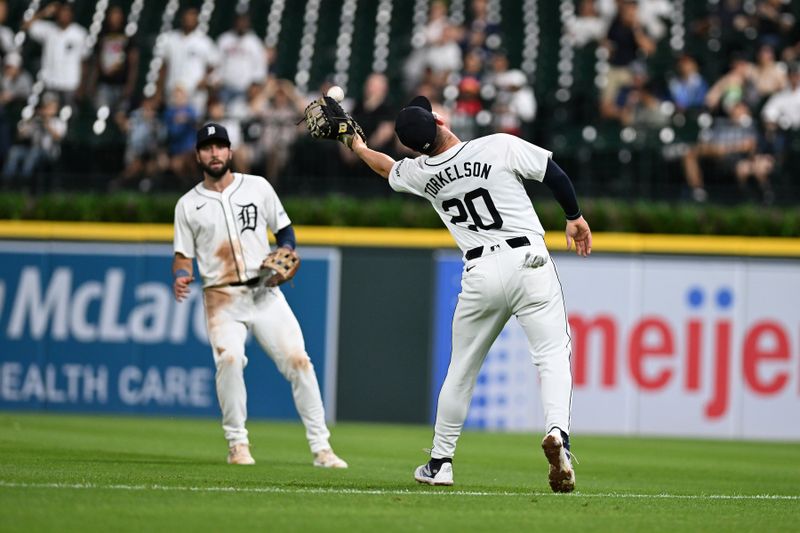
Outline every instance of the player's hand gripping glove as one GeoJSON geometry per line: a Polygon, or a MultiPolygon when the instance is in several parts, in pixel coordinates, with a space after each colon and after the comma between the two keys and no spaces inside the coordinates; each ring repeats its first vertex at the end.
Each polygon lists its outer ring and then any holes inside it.
{"type": "Polygon", "coordinates": [[[274,287],[284,283],[292,279],[295,275],[300,265],[300,259],[295,250],[287,247],[279,247],[273,251],[265,258],[260,267],[260,274],[265,280],[265,285],[269,287],[274,287]]]}
{"type": "Polygon", "coordinates": [[[304,111],[306,126],[313,138],[337,140],[352,150],[353,136],[357,134],[366,143],[366,137],[360,125],[331,97],[323,96],[311,102],[304,111]]]}

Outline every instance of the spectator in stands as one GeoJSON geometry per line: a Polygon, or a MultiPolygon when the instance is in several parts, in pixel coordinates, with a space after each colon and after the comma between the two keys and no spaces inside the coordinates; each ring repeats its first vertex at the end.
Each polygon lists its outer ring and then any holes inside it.
{"type": "Polygon", "coordinates": [[[479,112],[483,110],[483,102],[481,101],[480,94],[481,85],[479,80],[472,76],[463,76],[458,86],[459,94],[455,106],[455,114],[461,114],[474,118],[479,112]]]}
{"type": "Polygon", "coordinates": [[[193,7],[187,7],[181,15],[181,29],[172,31],[164,35],[162,44],[156,47],[156,55],[164,60],[165,64],[162,68],[159,81],[159,95],[172,94],[177,84],[182,85],[197,115],[205,114],[212,71],[219,61],[218,50],[213,41],[198,28],[198,10],[193,7]]]}
{"type": "Polygon", "coordinates": [[[749,65],[748,76],[751,79],[760,100],[762,101],[771,95],[785,88],[788,82],[785,66],[776,61],[774,48],[770,45],[765,43],[759,46],[756,56],[756,64],[749,65]]]}
{"type": "Polygon", "coordinates": [[[47,91],[58,95],[61,105],[74,105],[76,94],[86,70],[84,61],[89,51],[86,46],[87,32],[83,27],[73,21],[74,15],[72,4],[54,2],[46,6],[22,25],[22,29],[28,32],[31,37],[42,44],[42,58],[40,75],[47,91]],[[42,20],[55,16],[55,22],[42,20]]]}
{"type": "Polygon", "coordinates": [[[476,49],[482,52],[483,57],[486,57],[500,46],[502,41],[500,34],[501,30],[500,25],[490,20],[487,0],[473,0],[470,4],[470,12],[471,18],[469,22],[466,26],[462,38],[462,48],[465,52],[471,50],[476,49]]]}
{"type": "Polygon", "coordinates": [[[33,84],[32,75],[22,68],[22,57],[16,51],[6,55],[4,62],[3,75],[0,79],[0,106],[5,107],[24,103],[30,94],[33,84]]]}
{"type": "Polygon", "coordinates": [[[649,36],[656,42],[665,37],[667,29],[666,20],[669,20],[674,9],[673,2],[666,0],[638,0],[638,20],[649,36]]]}
{"type": "Polygon", "coordinates": [[[182,187],[196,177],[195,144],[196,130],[198,126],[198,115],[194,107],[189,100],[189,94],[181,84],[176,84],[172,90],[170,103],[166,107],[164,111],[164,121],[167,133],[169,168],[172,172],[181,182],[182,187]]]}
{"type": "Polygon", "coordinates": [[[759,0],[756,10],[756,18],[758,33],[763,42],[769,43],[774,47],[779,47],[786,44],[786,39],[791,32],[795,25],[796,20],[791,11],[791,7],[788,2],[781,0],[759,0]]]}
{"type": "MultiPolygon", "coordinates": [[[[669,0],[633,0],[638,4],[637,15],[637,20],[649,37],[656,41],[661,40],[666,34],[666,20],[670,19],[673,9],[673,3],[669,0]]],[[[621,10],[620,5],[626,0],[594,0],[596,13],[605,21],[606,27],[611,23],[621,10]]]]}
{"type": "Polygon", "coordinates": [[[716,12],[716,24],[720,29],[734,30],[738,32],[743,32],[748,28],[754,26],[756,22],[750,10],[745,8],[743,0],[722,0],[717,3],[716,12]]]}
{"type": "Polygon", "coordinates": [[[362,127],[367,137],[368,145],[379,151],[386,151],[388,146],[394,143],[394,127],[395,111],[389,102],[389,82],[387,76],[381,73],[372,73],[365,79],[362,98],[357,101],[351,113],[356,120],[362,127]]]}
{"type": "Polygon", "coordinates": [[[608,26],[606,22],[599,14],[595,5],[595,0],[580,0],[578,5],[577,16],[568,19],[566,26],[566,30],[571,39],[574,46],[581,48],[591,43],[596,43],[601,41],[607,34],[608,26]]]}
{"type": "Polygon", "coordinates": [[[444,28],[441,40],[428,48],[427,61],[426,65],[431,74],[431,79],[438,87],[444,87],[451,73],[457,72],[462,66],[462,52],[458,43],[462,30],[458,27],[449,25],[444,28]]]}
{"type": "Polygon", "coordinates": [[[800,64],[794,62],[789,69],[789,79],[788,86],[768,99],[762,110],[762,117],[765,123],[768,128],[775,128],[800,130],[800,64]]]}
{"type": "Polygon", "coordinates": [[[449,73],[458,71],[462,64],[462,52],[458,43],[461,39],[462,29],[451,24],[447,16],[447,4],[442,0],[434,0],[430,5],[428,22],[423,30],[421,45],[409,57],[404,67],[404,71],[407,89],[413,88],[425,78],[440,88],[444,87],[449,73]]]}
{"type": "Polygon", "coordinates": [[[522,137],[525,136],[527,125],[533,121],[536,115],[537,105],[533,90],[528,84],[527,78],[521,70],[513,69],[498,74],[495,78],[497,89],[497,94],[491,109],[494,120],[494,131],[522,137]]]}
{"type": "Polygon", "coordinates": [[[710,81],[719,75],[717,64],[723,68],[730,64],[732,53],[737,53],[741,50],[743,43],[748,43],[753,36],[747,37],[751,33],[755,33],[756,21],[752,9],[745,9],[744,0],[720,0],[714,3],[708,2],[709,15],[695,20],[690,23],[691,32],[701,40],[715,46],[717,61],[709,62],[706,66],[706,75],[710,76],[710,81]]]}
{"type": "Polygon", "coordinates": [[[703,202],[709,197],[705,189],[703,173],[700,162],[702,158],[716,163],[715,169],[722,175],[733,175],[743,191],[749,179],[754,178],[761,191],[764,203],[771,203],[774,199],[769,179],[774,166],[774,158],[770,155],[760,152],[757,128],[747,105],[743,100],[728,107],[728,118],[718,118],[713,127],[701,132],[699,142],[688,150],[683,157],[683,163],[686,179],[691,191],[692,200],[703,202]]]}
{"type": "Polygon", "coordinates": [[[496,85],[496,78],[506,72],[510,70],[510,64],[506,50],[501,48],[493,52],[487,63],[487,69],[484,78],[484,82],[489,84],[496,85]]]}
{"type": "Polygon", "coordinates": [[[740,102],[745,102],[748,107],[757,104],[759,99],[757,91],[750,75],[751,66],[740,52],[732,57],[730,70],[713,84],[706,96],[706,104],[709,109],[724,115],[735,105],[740,102]]]}
{"type": "MultiPolygon", "coordinates": [[[[351,113],[354,118],[361,126],[367,137],[367,144],[371,147],[386,153],[395,153],[394,146],[395,141],[394,124],[396,113],[389,101],[389,80],[383,73],[371,73],[364,82],[362,97],[356,101],[351,113]]],[[[364,175],[372,171],[364,168],[359,158],[351,151],[342,146],[341,155],[344,162],[348,167],[348,172],[354,172],[364,175]]]]}
{"type": "Polygon", "coordinates": [[[655,44],[642,27],[638,17],[638,6],[635,0],[622,0],[619,7],[619,12],[609,28],[604,45],[609,50],[609,70],[601,98],[601,114],[605,117],[614,117],[614,104],[620,87],[631,82],[632,74],[629,67],[635,60],[644,58],[651,55],[655,50],[655,44]]]}
{"type": "Polygon", "coordinates": [[[676,65],[676,75],[669,80],[668,86],[671,98],[676,107],[677,111],[684,112],[689,110],[702,108],[705,104],[705,98],[708,91],[708,86],[705,80],[699,71],[698,65],[694,58],[687,54],[682,54],[678,59],[676,65]]]}
{"type": "Polygon", "coordinates": [[[138,181],[140,190],[146,191],[150,189],[153,179],[170,164],[162,147],[167,137],[165,127],[158,115],[158,103],[155,97],[150,97],[142,100],[140,107],[134,110],[120,124],[122,130],[126,135],[125,167],[120,176],[109,184],[109,189],[113,191],[138,181]]]}
{"type": "MultiPolygon", "coordinates": [[[[265,165],[266,155],[261,141],[263,136],[265,118],[267,111],[267,105],[266,85],[253,84],[246,91],[245,101],[235,99],[226,107],[226,113],[229,118],[238,122],[242,136],[241,143],[233,155],[236,170],[247,173],[254,172],[259,172],[265,173],[265,165]]],[[[277,83],[277,80],[270,78],[267,85],[277,83]]],[[[328,146],[327,142],[320,146],[328,146]]]]}
{"type": "Polygon", "coordinates": [[[652,80],[638,76],[634,76],[634,83],[620,92],[620,97],[622,104],[620,115],[620,120],[623,126],[628,126],[643,130],[662,128],[669,123],[671,116],[662,105],[663,101],[656,90],[652,80]]]}
{"type": "Polygon", "coordinates": [[[796,41],[795,43],[787,46],[781,51],[781,58],[784,63],[789,64],[797,62],[800,58],[800,41],[796,41]]]}
{"type": "Polygon", "coordinates": [[[95,109],[105,106],[114,114],[120,125],[124,119],[124,115],[129,109],[136,83],[139,63],[139,51],[136,42],[125,33],[125,14],[121,7],[116,5],[109,8],[90,63],[87,84],[87,93],[93,96],[95,109]]]}
{"type": "Polygon", "coordinates": [[[8,14],[8,5],[7,0],[0,0],[0,60],[4,60],[8,54],[16,50],[16,47],[14,41],[14,32],[8,27],[5,24],[8,14]]]}
{"type": "Polygon", "coordinates": [[[442,0],[433,0],[430,4],[428,21],[424,29],[425,47],[435,46],[441,43],[446,29],[451,26],[450,22],[447,15],[447,3],[442,0]]]}
{"type": "Polygon", "coordinates": [[[792,132],[795,136],[800,130],[800,64],[794,62],[789,69],[789,82],[787,87],[769,98],[762,109],[761,115],[765,130],[765,136],[773,151],[779,158],[783,159],[787,145],[787,132],[792,132]]]}
{"type": "Polygon", "coordinates": [[[253,83],[260,84],[265,83],[267,75],[267,56],[264,44],[252,30],[249,14],[243,13],[236,15],[233,29],[226,32],[219,36],[217,43],[220,55],[225,60],[220,62],[216,75],[220,86],[219,97],[226,106],[234,99],[244,100],[248,89],[253,83]]]}
{"type": "Polygon", "coordinates": [[[272,184],[276,186],[287,163],[293,146],[300,132],[297,116],[301,116],[307,103],[301,98],[291,81],[283,79],[278,79],[269,83],[266,89],[267,103],[262,140],[263,149],[267,159],[265,175],[272,184]]]}
{"type": "MultiPolygon", "coordinates": [[[[442,92],[438,87],[428,82],[422,82],[411,92],[415,95],[425,96],[432,104],[434,108],[433,111],[438,112],[436,107],[442,107],[442,92]]],[[[395,146],[404,146],[398,141],[395,146]]]]}
{"type": "Polygon", "coordinates": [[[458,95],[451,116],[451,130],[460,138],[466,140],[475,139],[478,135],[478,126],[476,118],[478,114],[483,110],[483,103],[480,97],[481,84],[475,77],[467,76],[461,79],[458,86],[458,95]]]}
{"type": "Polygon", "coordinates": [[[273,46],[265,48],[267,71],[267,79],[273,79],[277,78],[277,55],[278,57],[277,47],[273,46]]]}
{"type": "Polygon", "coordinates": [[[18,125],[18,142],[13,145],[9,151],[3,170],[3,180],[7,183],[17,177],[21,177],[28,181],[38,172],[57,161],[60,154],[60,143],[66,132],[66,123],[58,117],[59,104],[57,94],[46,93],[32,118],[20,121],[18,125]]]}
{"type": "Polygon", "coordinates": [[[428,48],[430,39],[439,39],[447,22],[447,8],[445,2],[435,1],[430,4],[427,22],[420,30],[414,32],[411,40],[412,50],[404,62],[403,71],[404,89],[409,92],[426,77],[430,79],[430,70],[428,66],[428,48]]]}
{"type": "Polygon", "coordinates": [[[27,98],[30,94],[33,83],[31,75],[22,68],[22,57],[16,52],[11,52],[5,56],[2,76],[0,80],[0,162],[4,161],[13,139],[14,125],[27,98]]]}
{"type": "Polygon", "coordinates": [[[629,67],[631,75],[630,82],[622,86],[619,90],[614,101],[606,103],[604,109],[605,118],[616,120],[625,126],[639,125],[644,127],[651,119],[656,127],[661,121],[656,107],[660,107],[660,99],[654,92],[652,83],[645,64],[641,61],[635,61],[629,67]]]}
{"type": "Polygon", "coordinates": [[[479,82],[483,80],[485,68],[484,53],[479,48],[473,48],[466,52],[463,57],[463,66],[461,72],[461,78],[471,77],[479,82]]]}
{"type": "Polygon", "coordinates": [[[618,6],[619,0],[594,0],[594,6],[597,13],[605,22],[608,27],[616,16],[618,11],[618,6]]]}

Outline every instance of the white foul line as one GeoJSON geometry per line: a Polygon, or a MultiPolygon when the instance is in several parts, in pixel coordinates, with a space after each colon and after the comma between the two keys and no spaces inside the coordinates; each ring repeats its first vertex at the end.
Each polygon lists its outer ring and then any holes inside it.
{"type": "Polygon", "coordinates": [[[69,484],[61,483],[25,483],[9,482],[0,480],[0,488],[35,489],[68,489],[77,490],[84,489],[134,491],[172,491],[177,492],[248,493],[307,494],[333,494],[410,496],[423,495],[488,497],[492,496],[533,497],[567,497],[633,499],[678,499],[701,500],[786,500],[795,501],[800,500],[800,495],[758,494],[754,495],[734,494],[730,495],[722,494],[671,494],[667,493],[653,494],[613,493],[586,493],[576,492],[568,495],[545,492],[510,492],[462,491],[443,488],[428,490],[386,489],[318,488],[291,488],[274,486],[256,487],[197,487],[154,485],[101,485],[90,483],[69,484]]]}

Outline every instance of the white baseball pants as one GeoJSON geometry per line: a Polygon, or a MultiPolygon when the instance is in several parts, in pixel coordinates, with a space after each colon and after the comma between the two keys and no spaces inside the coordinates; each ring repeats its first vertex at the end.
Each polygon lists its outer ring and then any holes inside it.
{"type": "Polygon", "coordinates": [[[533,245],[510,249],[505,245],[498,251],[466,262],[462,275],[461,290],[453,318],[451,359],[446,378],[440,391],[431,458],[452,458],[466,417],[479,371],[490,347],[512,315],[516,317],[527,337],[533,362],[537,367],[541,386],[541,397],[547,433],[555,426],[568,433],[569,429],[572,389],[572,379],[570,363],[571,342],[562,290],[552,260],[539,237],[533,245]]]}
{"type": "Polygon", "coordinates": [[[325,422],[325,415],[318,382],[311,361],[305,350],[304,339],[298,322],[282,292],[276,288],[239,286],[204,289],[204,300],[208,332],[216,367],[216,388],[222,414],[222,426],[229,445],[248,443],[248,433],[245,427],[247,415],[247,396],[243,372],[248,360],[244,351],[248,328],[252,327],[256,339],[265,352],[272,358],[281,374],[290,382],[295,405],[306,429],[306,435],[312,454],[330,447],[329,441],[330,433],[325,422]]]}

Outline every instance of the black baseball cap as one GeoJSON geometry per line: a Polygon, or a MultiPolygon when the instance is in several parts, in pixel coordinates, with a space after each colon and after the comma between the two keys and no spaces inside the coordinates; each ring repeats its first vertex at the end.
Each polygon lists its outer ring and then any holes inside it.
{"type": "Polygon", "coordinates": [[[196,142],[196,149],[198,149],[207,142],[214,140],[218,140],[224,142],[228,147],[231,144],[229,138],[226,128],[217,123],[211,122],[205,124],[197,131],[196,142]]]}
{"type": "Polygon", "coordinates": [[[427,153],[431,148],[436,137],[437,126],[430,102],[425,96],[418,96],[410,101],[408,105],[401,110],[396,119],[395,128],[396,133],[402,144],[420,153],[427,153]]]}

